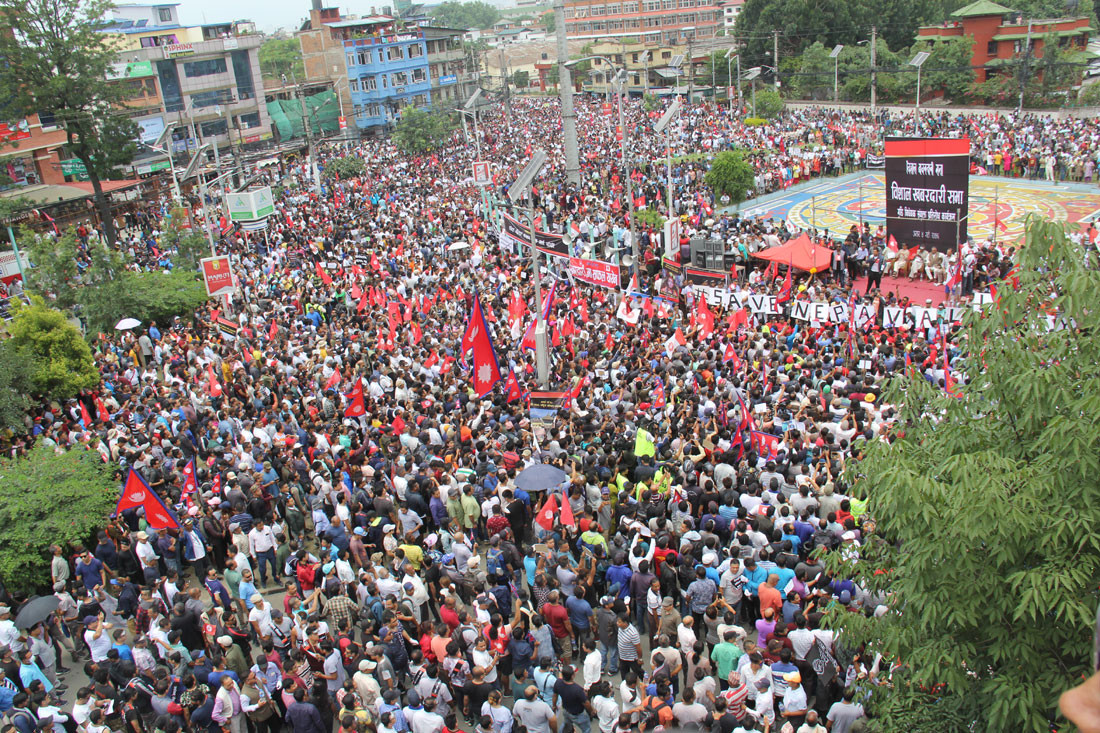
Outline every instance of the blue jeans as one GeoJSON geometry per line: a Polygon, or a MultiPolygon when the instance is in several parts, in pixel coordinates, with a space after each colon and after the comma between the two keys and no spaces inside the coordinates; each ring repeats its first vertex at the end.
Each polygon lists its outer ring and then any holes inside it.
{"type": "Polygon", "coordinates": [[[566,723],[571,723],[578,733],[590,733],[590,719],[587,712],[583,710],[579,715],[574,715],[570,713],[562,708],[562,718],[559,730],[564,730],[566,723]]]}
{"type": "Polygon", "coordinates": [[[617,644],[613,643],[609,646],[604,645],[602,642],[597,645],[602,658],[602,665],[606,674],[610,675],[614,675],[618,673],[619,662],[617,644]]]}
{"type": "Polygon", "coordinates": [[[272,580],[277,581],[279,576],[276,568],[275,557],[275,553],[273,549],[270,550],[257,552],[256,557],[257,570],[261,583],[266,585],[267,581],[267,571],[264,566],[269,566],[272,580]]]}

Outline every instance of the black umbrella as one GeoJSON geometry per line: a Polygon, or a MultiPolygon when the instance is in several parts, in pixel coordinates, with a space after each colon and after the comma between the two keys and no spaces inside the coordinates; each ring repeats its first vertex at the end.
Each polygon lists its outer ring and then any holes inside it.
{"type": "Polygon", "coordinates": [[[47,619],[59,606],[59,598],[52,596],[33,597],[21,608],[14,621],[17,628],[27,629],[47,619]]]}
{"type": "Polygon", "coordinates": [[[517,487],[529,492],[536,492],[554,488],[561,485],[569,480],[568,474],[558,467],[548,464],[534,464],[521,472],[516,478],[515,483],[517,487]]]}

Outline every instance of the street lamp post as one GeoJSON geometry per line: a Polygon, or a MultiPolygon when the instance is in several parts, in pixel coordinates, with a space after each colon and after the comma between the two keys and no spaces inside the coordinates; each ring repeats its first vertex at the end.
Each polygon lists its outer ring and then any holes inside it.
{"type": "Polygon", "coordinates": [[[834,104],[838,103],[838,81],[839,77],[838,72],[839,56],[844,47],[843,45],[839,44],[834,47],[830,53],[830,57],[834,58],[834,104]]]}
{"type": "Polygon", "coordinates": [[[915,111],[919,123],[920,103],[921,79],[921,67],[930,55],[928,52],[919,52],[913,59],[909,61],[909,65],[913,66],[917,68],[917,85],[915,105],[915,111]]]}
{"type": "MultiPolygon", "coordinates": [[[[667,217],[671,222],[673,215],[672,159],[671,138],[671,123],[674,117],[680,112],[681,102],[677,96],[654,126],[656,133],[666,132],[667,149],[666,164],[667,217]]],[[[666,241],[666,253],[670,252],[671,244],[666,241]]]]}
{"type": "MultiPolygon", "coordinates": [[[[740,108],[742,103],[741,82],[740,53],[732,54],[736,47],[731,47],[725,54],[727,62],[727,80],[733,79],[731,71],[731,55],[736,56],[737,72],[737,84],[738,106],[740,108]]],[[[732,95],[729,95],[729,104],[731,115],[733,111],[733,102],[732,95]]]]}
{"type": "Polygon", "coordinates": [[[744,79],[751,82],[752,88],[752,101],[753,117],[757,117],[755,92],[756,86],[756,80],[761,75],[762,68],[758,66],[749,69],[745,74],[744,79]]]}
{"type": "MultiPolygon", "coordinates": [[[[567,62],[566,66],[570,68],[581,62],[592,59],[601,59],[615,74],[614,78],[618,84],[618,111],[620,134],[622,169],[626,178],[626,189],[629,202],[631,248],[633,260],[633,268],[640,281],[638,241],[636,231],[636,208],[633,193],[633,183],[630,166],[627,155],[627,139],[624,109],[624,102],[626,75],[626,68],[620,69],[608,58],[604,56],[594,55],[567,62]]],[[[611,78],[607,75],[606,79],[610,82],[611,78]]]]}
{"type": "Polygon", "coordinates": [[[540,266],[535,224],[535,205],[531,188],[535,178],[544,165],[547,157],[545,151],[536,149],[528,163],[508,190],[506,195],[513,205],[520,209],[519,201],[527,200],[530,228],[531,266],[535,289],[535,306],[536,314],[535,337],[536,364],[538,383],[545,390],[549,384],[549,361],[546,326],[543,316],[540,266]]]}

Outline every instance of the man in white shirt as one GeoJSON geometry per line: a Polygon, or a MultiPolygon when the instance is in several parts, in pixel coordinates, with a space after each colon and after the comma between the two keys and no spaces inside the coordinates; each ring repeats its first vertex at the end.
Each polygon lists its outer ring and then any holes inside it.
{"type": "Polygon", "coordinates": [[[272,580],[276,582],[279,574],[275,564],[275,549],[277,542],[274,534],[270,527],[266,526],[263,518],[257,518],[255,524],[248,534],[248,543],[249,551],[260,577],[260,587],[267,587],[267,566],[270,566],[272,580]]]}
{"type": "Polygon", "coordinates": [[[271,609],[260,594],[258,593],[252,595],[250,599],[253,603],[253,607],[249,612],[249,622],[262,643],[269,640],[272,632],[273,620],[271,614],[271,609]]]}
{"type": "Polygon", "coordinates": [[[587,693],[591,686],[600,680],[602,672],[602,656],[598,650],[595,643],[590,639],[585,639],[582,644],[582,648],[587,652],[584,658],[583,665],[583,686],[587,693]]]}
{"type": "Polygon", "coordinates": [[[135,551],[144,573],[146,584],[151,585],[158,579],[159,575],[158,562],[159,558],[152,545],[149,541],[148,535],[143,531],[139,531],[136,535],[137,542],[134,547],[135,551]]]}

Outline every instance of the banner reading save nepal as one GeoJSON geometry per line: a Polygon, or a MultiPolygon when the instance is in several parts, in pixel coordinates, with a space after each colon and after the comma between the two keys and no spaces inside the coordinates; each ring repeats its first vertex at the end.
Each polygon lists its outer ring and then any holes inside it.
{"type": "Polygon", "coordinates": [[[885,159],[887,233],[906,249],[915,246],[952,253],[966,239],[970,158],[970,142],[968,138],[914,138],[888,137],[885,142],[885,159]]]}
{"type": "MultiPolygon", "coordinates": [[[[618,265],[597,260],[574,257],[570,255],[568,246],[564,241],[562,235],[535,230],[535,237],[538,249],[546,255],[569,260],[568,264],[571,275],[577,280],[589,284],[617,290],[620,286],[620,269],[618,265]]],[[[524,224],[507,214],[502,214],[503,222],[500,237],[517,248],[531,246],[530,226],[524,224]]]]}
{"type": "MultiPolygon", "coordinates": [[[[708,304],[734,310],[743,309],[754,315],[758,315],[765,319],[785,315],[792,320],[808,322],[813,327],[824,324],[855,324],[857,328],[864,328],[876,322],[886,328],[919,328],[924,329],[936,326],[941,315],[946,322],[954,323],[961,321],[966,308],[962,306],[935,308],[912,306],[905,308],[892,306],[884,307],[880,318],[873,305],[860,304],[856,306],[854,317],[849,318],[849,305],[845,303],[815,302],[803,300],[795,300],[780,305],[775,294],[752,294],[747,292],[696,285],[693,289],[697,295],[706,298],[708,304]]],[[[976,311],[992,302],[989,293],[975,293],[970,305],[976,311]]]]}

